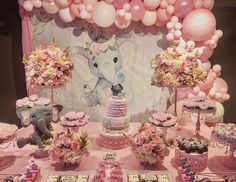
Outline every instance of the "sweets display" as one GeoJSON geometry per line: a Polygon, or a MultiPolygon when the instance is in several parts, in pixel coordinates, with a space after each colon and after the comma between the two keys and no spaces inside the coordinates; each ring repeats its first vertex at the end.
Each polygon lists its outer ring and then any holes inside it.
{"type": "Polygon", "coordinates": [[[85,175],[49,175],[46,180],[46,182],[88,182],[89,178],[89,176],[85,175]]]}
{"type": "Polygon", "coordinates": [[[151,117],[149,117],[149,123],[153,124],[157,126],[166,127],[170,127],[175,125],[177,121],[177,118],[171,114],[170,113],[160,112],[155,112],[157,113],[153,113],[151,117]]]}
{"type": "Polygon", "coordinates": [[[103,182],[108,181],[113,182],[123,182],[123,171],[120,163],[115,161],[115,162],[112,163],[108,165],[104,164],[106,163],[100,162],[97,169],[96,170],[96,174],[93,176],[92,181],[93,182],[103,182]]]}
{"type": "Polygon", "coordinates": [[[198,97],[194,98],[185,100],[183,106],[184,108],[193,109],[204,111],[212,110],[215,109],[216,106],[214,102],[201,97],[198,97]]]}
{"type": "Polygon", "coordinates": [[[130,182],[170,182],[170,180],[167,174],[138,174],[136,175],[132,174],[128,174],[127,177],[127,181],[130,182]]]}
{"type": "Polygon", "coordinates": [[[77,113],[73,111],[72,111],[70,112],[69,112],[61,117],[61,125],[67,127],[78,127],[83,126],[88,123],[89,119],[89,116],[84,113],[85,112],[79,112],[77,113]]]}
{"type": "Polygon", "coordinates": [[[203,154],[203,153],[208,151],[208,141],[206,140],[197,139],[185,137],[179,137],[177,138],[178,148],[181,150],[186,152],[187,153],[194,153],[203,154]]]}
{"type": "Polygon", "coordinates": [[[177,143],[178,145],[176,149],[175,150],[175,162],[179,167],[181,164],[181,159],[184,158],[185,158],[190,165],[191,165],[192,169],[196,171],[200,171],[204,170],[207,166],[208,154],[208,141],[204,140],[191,138],[184,137],[181,137],[177,138],[177,143]]]}
{"type": "Polygon", "coordinates": [[[230,144],[235,144],[236,146],[236,124],[232,123],[227,123],[229,124],[223,123],[218,123],[213,130],[212,133],[213,136],[219,138],[221,140],[226,142],[230,144]]]}

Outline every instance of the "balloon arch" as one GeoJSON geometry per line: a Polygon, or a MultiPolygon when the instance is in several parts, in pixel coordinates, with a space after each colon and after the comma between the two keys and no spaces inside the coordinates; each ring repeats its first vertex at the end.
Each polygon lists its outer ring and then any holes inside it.
{"type": "Polygon", "coordinates": [[[208,59],[212,56],[213,51],[216,47],[220,37],[222,37],[223,33],[222,31],[216,29],[216,20],[211,10],[214,4],[214,0],[106,0],[102,1],[98,0],[18,0],[21,7],[27,11],[31,11],[35,8],[43,8],[47,14],[54,14],[58,13],[62,21],[66,23],[70,23],[76,19],[84,19],[90,23],[94,23],[101,27],[108,27],[114,24],[121,29],[125,29],[130,25],[132,21],[141,21],[146,26],[155,26],[159,27],[166,26],[168,33],[166,34],[166,38],[171,44],[175,44],[176,46],[189,52],[194,51],[199,51],[201,54],[200,59],[202,63],[201,66],[208,74],[206,81],[201,83],[189,91],[188,89],[183,89],[179,97],[189,97],[189,98],[197,96],[205,97],[220,102],[224,102],[230,98],[229,94],[227,94],[228,88],[227,84],[223,79],[219,77],[221,73],[221,65],[216,65],[212,66],[208,59]]]}

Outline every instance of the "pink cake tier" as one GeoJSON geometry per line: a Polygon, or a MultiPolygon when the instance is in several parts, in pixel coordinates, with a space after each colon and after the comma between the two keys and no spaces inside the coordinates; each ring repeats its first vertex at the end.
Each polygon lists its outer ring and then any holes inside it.
{"type": "Polygon", "coordinates": [[[105,112],[105,116],[110,117],[123,117],[127,116],[128,110],[128,104],[127,100],[123,97],[118,96],[115,96],[108,98],[108,100],[106,104],[105,112]]]}
{"type": "Polygon", "coordinates": [[[151,117],[150,116],[149,121],[152,125],[153,124],[157,126],[166,127],[170,127],[175,125],[177,121],[177,118],[171,114],[170,113],[160,112],[155,112],[157,113],[153,113],[151,117]]]}
{"type": "Polygon", "coordinates": [[[89,119],[89,117],[87,114],[86,116],[84,112],[79,112],[77,113],[73,111],[69,112],[63,116],[61,118],[61,124],[62,126],[71,127],[78,127],[83,126],[88,123],[89,119]]]}
{"type": "Polygon", "coordinates": [[[126,131],[122,131],[114,132],[111,130],[111,132],[106,132],[108,131],[103,128],[102,127],[99,131],[99,136],[100,134],[99,141],[100,145],[101,145],[106,148],[113,149],[121,149],[129,146],[130,144],[130,140],[129,135],[130,137],[133,131],[133,127],[131,125],[126,131]]]}

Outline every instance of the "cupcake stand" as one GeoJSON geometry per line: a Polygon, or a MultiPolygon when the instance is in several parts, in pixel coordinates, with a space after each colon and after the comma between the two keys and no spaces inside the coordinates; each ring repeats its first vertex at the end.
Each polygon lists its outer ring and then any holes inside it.
{"type": "Polygon", "coordinates": [[[214,109],[205,110],[204,112],[204,110],[188,108],[183,106],[182,112],[182,116],[183,115],[186,113],[184,112],[197,114],[197,119],[195,131],[196,137],[200,137],[201,121],[201,115],[212,114],[214,114],[216,111],[215,107],[214,109]]]}

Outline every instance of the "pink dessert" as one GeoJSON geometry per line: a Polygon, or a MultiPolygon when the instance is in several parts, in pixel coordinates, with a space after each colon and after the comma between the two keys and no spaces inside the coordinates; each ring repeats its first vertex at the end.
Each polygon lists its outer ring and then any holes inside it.
{"type": "Polygon", "coordinates": [[[16,108],[31,108],[35,106],[48,106],[50,104],[50,100],[46,98],[41,98],[37,96],[39,95],[31,95],[31,96],[20,99],[19,98],[16,102],[16,108]]]}
{"type": "Polygon", "coordinates": [[[79,112],[77,113],[73,111],[69,112],[63,116],[61,118],[61,124],[62,126],[73,127],[78,127],[83,126],[87,124],[89,120],[89,116],[87,114],[86,116],[84,112],[79,112]]]}
{"type": "Polygon", "coordinates": [[[174,126],[176,124],[177,120],[177,118],[171,114],[170,113],[160,112],[155,112],[157,113],[153,113],[151,117],[149,118],[149,122],[152,124],[159,126],[166,127],[174,126]]]}
{"type": "Polygon", "coordinates": [[[207,100],[204,98],[200,97],[196,97],[194,98],[185,100],[184,105],[184,107],[192,109],[196,109],[205,111],[208,110],[215,109],[215,103],[213,101],[207,100]]]}

